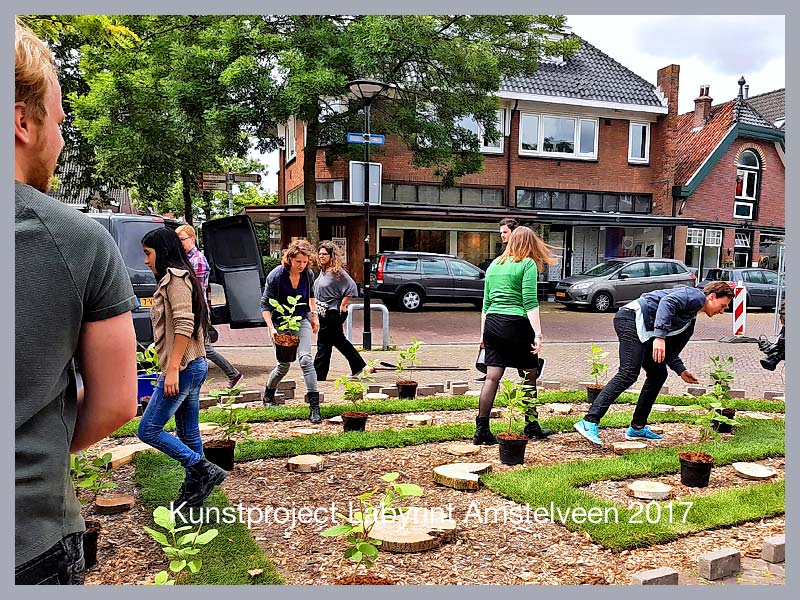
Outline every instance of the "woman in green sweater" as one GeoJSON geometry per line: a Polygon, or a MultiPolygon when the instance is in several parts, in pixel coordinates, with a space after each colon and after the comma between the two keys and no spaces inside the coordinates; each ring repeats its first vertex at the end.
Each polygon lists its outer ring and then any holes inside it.
{"type": "MultiPolygon", "coordinates": [[[[530,228],[522,226],[515,229],[510,235],[506,249],[488,268],[486,275],[481,326],[481,343],[485,350],[486,378],[481,391],[474,444],[479,445],[490,445],[498,443],[489,426],[489,416],[500,381],[507,367],[517,368],[525,373],[525,385],[530,386],[529,393],[535,394],[539,352],[542,346],[542,333],[537,292],[538,271],[545,264],[555,264],[557,259],[550,249],[530,228]]],[[[526,415],[525,434],[530,438],[545,438],[553,432],[541,429],[535,413],[526,415]]]]}

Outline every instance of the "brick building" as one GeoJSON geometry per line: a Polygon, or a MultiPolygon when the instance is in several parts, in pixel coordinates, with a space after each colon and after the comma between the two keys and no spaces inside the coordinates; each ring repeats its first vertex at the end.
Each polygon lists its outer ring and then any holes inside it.
{"type": "Polygon", "coordinates": [[[744,91],[745,79],[739,81],[740,89],[737,99],[712,107],[708,86],[703,86],[695,103],[695,111],[679,116],[676,128],[677,156],[674,195],[677,209],[675,214],[693,219],[692,225],[676,227],[675,257],[681,259],[702,278],[712,268],[723,266],[747,267],[759,265],[777,269],[779,247],[785,240],[785,178],[783,89],[748,99],[744,91]],[[756,106],[767,112],[769,116],[761,115],[756,106]]]}

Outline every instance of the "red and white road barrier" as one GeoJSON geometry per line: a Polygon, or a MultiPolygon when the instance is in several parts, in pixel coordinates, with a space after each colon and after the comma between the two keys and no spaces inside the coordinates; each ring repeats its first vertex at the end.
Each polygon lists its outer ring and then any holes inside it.
{"type": "Polygon", "coordinates": [[[734,288],[733,311],[733,332],[734,336],[744,336],[746,331],[746,320],[747,298],[746,289],[742,281],[739,281],[734,288]]]}

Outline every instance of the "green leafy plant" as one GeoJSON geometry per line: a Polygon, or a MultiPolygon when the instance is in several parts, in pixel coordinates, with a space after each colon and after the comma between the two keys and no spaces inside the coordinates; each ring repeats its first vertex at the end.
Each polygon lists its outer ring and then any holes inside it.
{"type": "Polygon", "coordinates": [[[163,551],[170,560],[169,571],[176,574],[176,580],[172,580],[168,577],[170,572],[162,571],[155,576],[155,585],[174,585],[187,568],[193,573],[198,573],[202,566],[202,560],[194,557],[201,551],[200,547],[209,543],[218,535],[218,529],[209,529],[200,534],[202,523],[196,531],[179,536],[177,535],[182,532],[191,530],[193,526],[189,525],[178,527],[173,514],[167,507],[159,506],[153,511],[153,519],[156,525],[163,529],[166,533],[146,527],[143,528],[162,546],[163,551]]]}
{"type": "Polygon", "coordinates": [[[301,295],[287,297],[287,304],[282,304],[273,298],[269,300],[270,305],[279,313],[278,319],[280,323],[278,329],[286,331],[298,332],[301,326],[302,316],[294,315],[296,308],[305,304],[298,301],[303,297],[301,295]]]}
{"type": "Polygon", "coordinates": [[[226,441],[230,440],[235,435],[241,435],[245,438],[249,437],[252,432],[250,425],[243,420],[241,408],[233,408],[234,400],[233,398],[216,407],[216,411],[222,416],[214,421],[219,425],[219,436],[221,440],[226,441]]]}
{"type": "Polygon", "coordinates": [[[398,352],[399,353],[395,369],[399,377],[400,376],[411,367],[418,363],[417,353],[419,352],[422,342],[412,337],[412,343],[406,350],[398,352]]]}
{"type": "MultiPolygon", "coordinates": [[[[86,489],[94,493],[95,497],[100,491],[116,488],[118,485],[110,480],[111,474],[111,469],[112,453],[106,453],[98,457],[88,457],[80,453],[70,455],[70,473],[74,486],[79,489],[86,489]]],[[[89,501],[82,498],[81,503],[85,505],[89,501]]]]}
{"type": "Polygon", "coordinates": [[[734,381],[735,371],[733,367],[733,357],[731,356],[724,360],[721,356],[715,356],[710,359],[711,363],[704,365],[712,382],[712,389],[707,395],[712,397],[714,402],[720,403],[725,408],[729,408],[732,402],[730,394],[731,385],[734,381]]]}
{"type": "Polygon", "coordinates": [[[608,365],[605,360],[610,352],[604,352],[601,347],[596,345],[592,342],[591,345],[591,351],[586,356],[588,357],[587,361],[590,365],[590,376],[595,379],[595,387],[601,387],[599,381],[600,378],[605,376],[608,369],[608,365]]]}
{"type": "Polygon", "coordinates": [[[356,411],[359,410],[358,402],[364,399],[368,388],[367,382],[374,382],[375,378],[371,372],[368,372],[368,368],[374,371],[378,362],[377,360],[372,360],[367,362],[367,368],[364,369],[354,378],[344,375],[335,380],[334,385],[336,388],[343,387],[343,399],[353,403],[356,411]]]}
{"type": "Polygon", "coordinates": [[[220,390],[211,391],[207,394],[211,397],[220,400],[224,398],[234,398],[240,394],[241,388],[237,386],[232,388],[227,388],[220,390]]]}
{"type": "Polygon", "coordinates": [[[497,399],[507,404],[508,412],[508,422],[507,435],[511,435],[512,426],[516,418],[529,415],[538,420],[537,404],[538,406],[538,396],[534,387],[523,383],[513,382],[508,379],[502,379],[502,388],[497,395],[497,399]],[[530,390],[534,390],[532,394],[530,390]]]}
{"type": "Polygon", "coordinates": [[[136,351],[137,369],[137,373],[149,375],[162,373],[157,353],[154,344],[152,343],[143,351],[136,351]]]}
{"type": "Polygon", "coordinates": [[[374,504],[372,498],[381,491],[378,487],[357,497],[360,509],[352,513],[352,518],[339,513],[335,515],[347,523],[332,526],[320,533],[324,537],[333,537],[346,536],[347,545],[343,557],[355,563],[356,573],[362,564],[368,568],[373,566],[378,556],[378,548],[381,544],[380,540],[370,539],[370,533],[375,524],[382,519],[395,519],[408,511],[408,507],[396,505],[402,498],[423,496],[423,489],[417,485],[396,483],[400,473],[383,474],[380,479],[385,483],[382,498],[374,504]]]}

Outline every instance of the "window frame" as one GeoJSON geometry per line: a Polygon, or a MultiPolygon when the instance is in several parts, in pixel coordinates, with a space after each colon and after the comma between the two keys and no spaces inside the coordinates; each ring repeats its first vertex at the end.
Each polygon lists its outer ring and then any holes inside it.
{"type": "Polygon", "coordinates": [[[628,152],[628,162],[634,164],[649,164],[650,130],[650,123],[646,122],[629,121],[628,152]],[[645,130],[644,157],[635,157],[632,155],[633,145],[633,134],[635,127],[643,127],[645,130]]]}
{"type": "Polygon", "coordinates": [[[734,207],[733,216],[735,219],[739,219],[748,221],[750,220],[754,220],[755,204],[754,202],[746,201],[740,201],[736,200],[738,201],[734,201],[734,207]],[[748,216],[737,214],[737,209],[740,207],[747,207],[749,210],[748,216]]]}
{"type": "Polygon", "coordinates": [[[296,158],[297,151],[296,144],[296,117],[290,117],[287,121],[285,128],[284,142],[285,146],[285,163],[288,164],[296,158]]]}
{"type": "Polygon", "coordinates": [[[689,227],[687,230],[686,246],[695,246],[702,247],[704,244],[705,234],[705,230],[702,228],[693,228],[689,227]]]}
{"type": "Polygon", "coordinates": [[[757,152],[750,148],[746,148],[740,153],[737,163],[734,197],[733,218],[741,220],[756,220],[760,193],[760,175],[762,171],[762,162],[760,157],[757,152]],[[743,164],[742,159],[746,155],[752,155],[756,163],[756,166],[747,165],[743,164]],[[747,216],[738,214],[739,209],[747,206],[748,210],[747,216]],[[740,177],[742,181],[742,186],[741,193],[737,193],[738,184],[740,177]],[[749,186],[752,181],[752,196],[746,194],[749,186]]]}
{"type": "Polygon", "coordinates": [[[597,160],[599,141],[599,118],[586,116],[521,110],[518,126],[518,132],[519,138],[517,151],[519,156],[529,156],[543,158],[585,160],[597,160]],[[545,118],[573,120],[573,153],[544,151],[544,122],[545,118]],[[523,144],[526,117],[537,117],[536,150],[524,149],[523,144]],[[584,122],[592,122],[594,126],[594,136],[592,153],[582,153],[580,146],[581,127],[584,122]]]}
{"type": "Polygon", "coordinates": [[[723,230],[719,229],[706,229],[705,232],[704,246],[711,247],[722,247],[723,230]],[[713,237],[709,234],[714,234],[713,237]]]}

